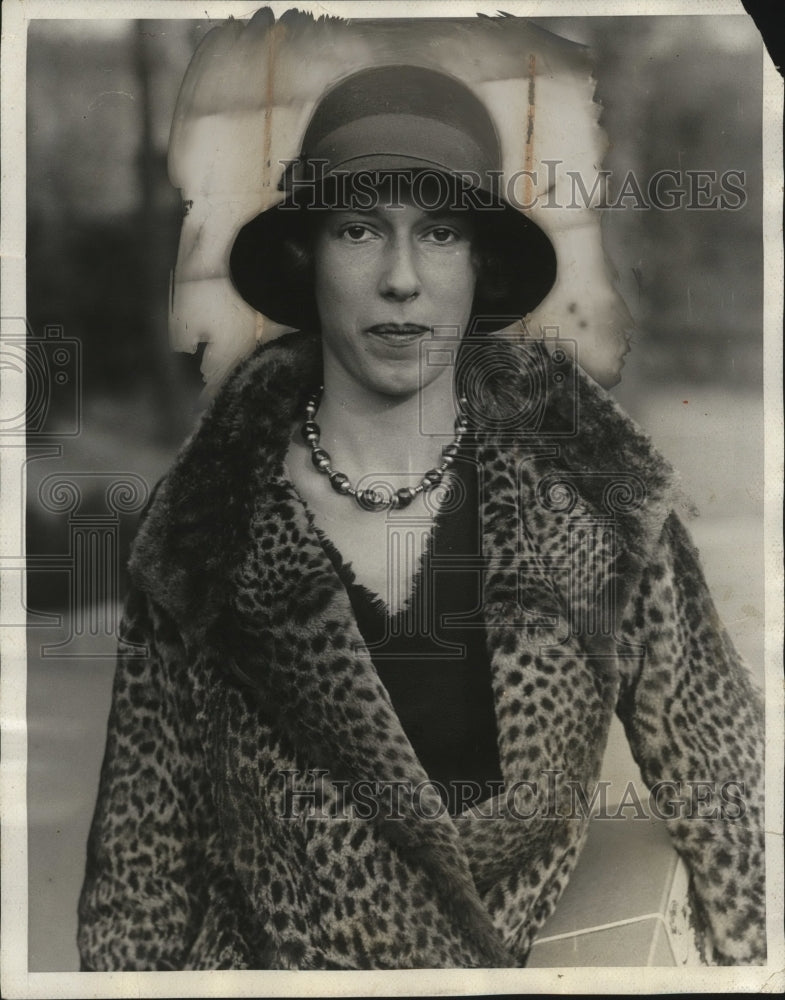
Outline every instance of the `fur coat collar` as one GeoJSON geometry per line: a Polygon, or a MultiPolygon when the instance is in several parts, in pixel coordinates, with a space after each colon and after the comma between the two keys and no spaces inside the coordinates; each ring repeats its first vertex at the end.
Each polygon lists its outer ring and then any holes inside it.
{"type": "MultiPolygon", "coordinates": [[[[318,337],[297,332],[260,346],[232,375],[185,446],[150,506],[132,553],[131,576],[190,632],[207,630],[227,602],[227,585],[247,545],[254,502],[267,482],[283,483],[283,465],[292,425],[301,417],[305,399],[321,381],[321,355],[318,337]]],[[[480,431],[486,454],[496,449],[530,461],[538,481],[538,507],[543,512],[576,520],[585,503],[595,513],[612,517],[620,534],[619,555],[628,574],[639,567],[671,508],[685,503],[675,487],[675,472],[656,451],[647,435],[633,424],[603,389],[559,352],[553,360],[539,344],[497,334],[487,336],[503,370],[485,390],[484,404],[503,394],[514,399],[526,395],[533,401],[522,410],[521,428],[505,429],[503,417],[480,431]]]]}
{"type": "MultiPolygon", "coordinates": [[[[506,782],[541,781],[548,772],[583,784],[588,795],[599,774],[610,719],[634,657],[618,659],[617,622],[675,499],[673,473],[648,440],[601,389],[558,351],[551,356],[540,345],[491,336],[476,423],[483,553],[487,561],[483,611],[488,635],[502,772],[506,782]]],[[[187,648],[204,650],[232,664],[234,675],[248,680],[270,720],[311,763],[344,780],[426,780],[360,637],[344,588],[283,466],[291,428],[303,411],[305,397],[321,380],[319,338],[298,332],[259,348],[229,379],[155,495],[139,533],[130,562],[133,581],[175,621],[187,648]]],[[[538,816],[504,824],[488,845],[487,830],[467,817],[424,819],[404,797],[405,822],[378,819],[381,833],[431,874],[443,904],[474,944],[477,964],[518,965],[563,888],[585,836],[585,824],[538,816]]]]}

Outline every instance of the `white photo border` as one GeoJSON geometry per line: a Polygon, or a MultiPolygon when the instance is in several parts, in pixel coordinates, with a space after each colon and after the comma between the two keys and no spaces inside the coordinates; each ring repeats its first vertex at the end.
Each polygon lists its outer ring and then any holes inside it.
{"type": "MultiPolygon", "coordinates": [[[[27,964],[28,934],[26,778],[27,761],[26,700],[26,647],[24,629],[3,627],[2,740],[2,995],[8,997],[330,996],[447,995],[557,992],[561,993],[744,992],[780,992],[785,986],[785,944],[783,940],[783,720],[785,713],[781,680],[783,627],[782,466],[783,289],[782,200],[782,80],[764,54],[764,343],[766,595],[767,859],[769,958],[764,967],[649,968],[617,969],[432,970],[372,972],[29,973],[27,964]]],[[[431,0],[389,3],[379,0],[268,3],[193,0],[6,0],[3,7],[2,92],[2,276],[0,307],[4,330],[9,318],[25,316],[25,139],[26,37],[28,24],[36,18],[246,18],[264,4],[278,15],[291,7],[344,17],[449,17],[497,13],[500,6],[513,15],[536,17],[588,17],[614,15],[744,14],[742,6],[733,0],[506,0],[503,4],[474,0],[431,0]]],[[[22,551],[20,538],[6,536],[24,526],[24,495],[10,486],[22,482],[25,447],[4,444],[0,451],[3,528],[2,566],[5,570],[22,551]]],[[[22,412],[25,405],[25,373],[2,371],[2,414],[22,412]]],[[[24,573],[2,573],[0,600],[4,608],[24,608],[24,573]]]]}

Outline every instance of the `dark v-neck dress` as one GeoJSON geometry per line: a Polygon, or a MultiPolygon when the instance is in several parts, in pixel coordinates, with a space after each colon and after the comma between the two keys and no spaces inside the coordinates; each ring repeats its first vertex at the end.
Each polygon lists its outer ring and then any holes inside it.
{"type": "MultiPolygon", "coordinates": [[[[346,587],[359,628],[379,676],[387,690],[405,732],[426,773],[438,789],[451,815],[457,815],[464,807],[480,803],[498,791],[502,782],[497,743],[497,732],[485,628],[481,617],[482,569],[478,503],[478,479],[476,463],[462,452],[455,463],[453,492],[436,517],[431,538],[416,572],[410,601],[392,615],[380,597],[355,581],[354,573],[328,538],[320,534],[325,548],[346,587]]],[[[411,530],[425,530],[413,522],[394,522],[411,530]]]]}

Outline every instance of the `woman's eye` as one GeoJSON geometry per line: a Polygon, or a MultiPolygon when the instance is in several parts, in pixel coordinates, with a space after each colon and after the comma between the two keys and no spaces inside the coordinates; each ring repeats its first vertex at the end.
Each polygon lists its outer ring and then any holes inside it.
{"type": "Polygon", "coordinates": [[[344,226],[340,231],[340,235],[349,241],[354,243],[365,242],[373,238],[374,234],[367,226],[360,224],[355,223],[344,226]]]}
{"type": "Polygon", "coordinates": [[[439,244],[449,244],[457,242],[461,239],[461,234],[456,230],[450,227],[440,226],[430,230],[425,234],[425,238],[430,241],[439,244]]]}

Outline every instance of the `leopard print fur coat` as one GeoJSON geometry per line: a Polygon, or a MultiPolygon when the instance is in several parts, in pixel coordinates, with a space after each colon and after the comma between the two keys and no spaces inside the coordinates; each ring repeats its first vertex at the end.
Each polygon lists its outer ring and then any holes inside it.
{"type": "Polygon", "coordinates": [[[288,439],[309,390],[320,383],[319,338],[301,332],[261,347],[230,377],[155,495],[137,537],[102,773],[79,909],[79,942],[83,970],[314,969],[523,966],[538,930],[555,907],[583,846],[588,822],[569,790],[590,796],[598,778],[612,713],[618,712],[647,785],[664,782],[672,841],[689,868],[695,912],[719,963],[755,963],[764,960],[761,700],[717,617],[692,544],[677,514],[679,495],[671,470],[616,404],[561,353],[493,335],[475,410],[484,565],[483,590],[501,766],[506,785],[528,791],[525,811],[500,793],[492,819],[469,811],[453,819],[430,806],[427,781],[361,640],[346,591],[283,467],[288,439]],[[369,817],[339,806],[341,782],[366,782],[378,799],[369,817]],[[715,792],[723,782],[744,782],[744,808],[729,816],[715,792]],[[686,781],[712,782],[692,816],[679,806],[686,781]],[[391,811],[382,792],[394,784],[401,790],[391,811]]]}

